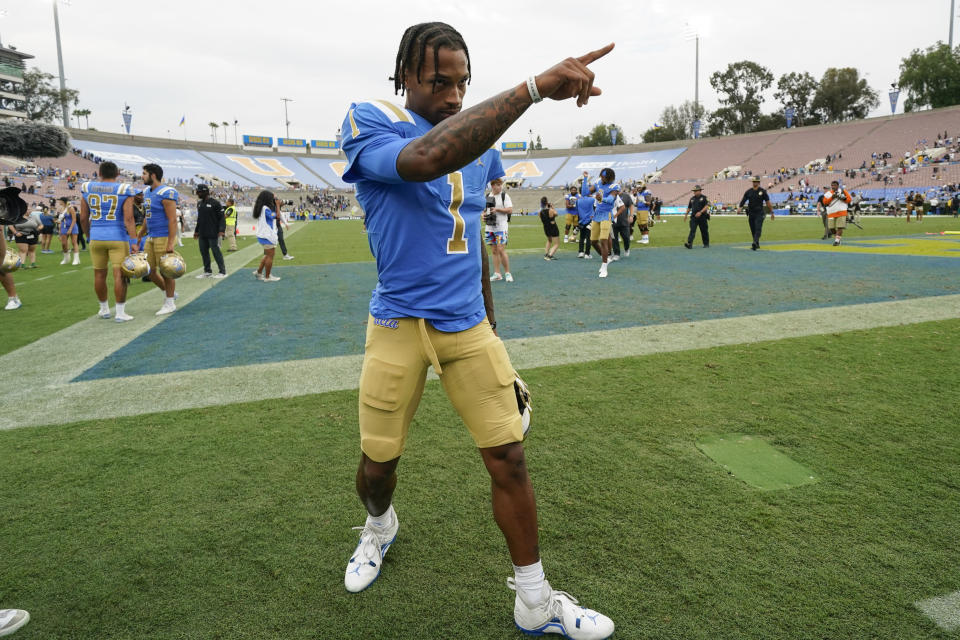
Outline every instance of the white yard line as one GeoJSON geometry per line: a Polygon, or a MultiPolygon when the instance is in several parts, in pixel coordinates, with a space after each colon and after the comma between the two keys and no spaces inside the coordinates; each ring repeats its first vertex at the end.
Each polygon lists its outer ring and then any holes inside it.
{"type": "MultiPolygon", "coordinates": [[[[30,403],[0,399],[0,429],[113,417],[289,397],[357,388],[362,356],[353,355],[77,382],[69,381],[160,321],[152,316],[161,301],[158,291],[136,297],[127,310],[149,316],[147,323],[127,323],[104,329],[91,326],[108,321],[92,318],[0,358],[0,370],[17,370],[24,385],[32,390],[30,403]],[[75,341],[78,335],[84,336],[84,348],[67,371],[60,356],[62,340],[75,341]]],[[[505,341],[514,366],[520,371],[531,368],[680,351],[909,324],[960,317],[960,294],[898,301],[812,309],[769,314],[582,333],[577,335],[578,350],[568,350],[570,334],[509,340],[505,341]]],[[[178,304],[186,304],[211,285],[211,281],[188,279],[178,304]]],[[[231,263],[250,260],[260,248],[253,245],[231,256],[231,263]]]]}
{"type": "Polygon", "coordinates": [[[931,619],[936,625],[946,632],[951,633],[960,630],[960,591],[918,602],[914,605],[931,619]]]}

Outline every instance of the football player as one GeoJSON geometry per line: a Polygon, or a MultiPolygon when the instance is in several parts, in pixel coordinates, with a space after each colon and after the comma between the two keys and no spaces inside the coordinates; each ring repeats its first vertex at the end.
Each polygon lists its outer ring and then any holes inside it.
{"type": "Polygon", "coordinates": [[[176,312],[175,297],[176,280],[161,276],[158,267],[160,257],[166,253],[173,253],[178,230],[177,209],[179,194],[173,187],[162,184],[163,170],[160,166],[152,163],[143,166],[142,180],[146,186],[143,192],[143,199],[145,215],[145,223],[139,234],[146,237],[145,247],[151,270],[149,276],[150,280],[164,292],[164,301],[160,309],[155,313],[159,316],[176,312]]]}
{"type": "Polygon", "coordinates": [[[574,186],[570,188],[570,192],[564,196],[565,202],[565,226],[563,242],[566,243],[574,239],[572,236],[576,235],[578,226],[578,217],[576,205],[576,201],[579,193],[578,187],[574,186]],[[570,232],[573,228],[573,233],[570,232]]]}
{"type": "Polygon", "coordinates": [[[600,254],[602,260],[598,277],[603,278],[607,277],[608,258],[611,252],[611,237],[613,212],[619,209],[623,204],[619,197],[620,186],[615,181],[615,171],[610,168],[603,168],[600,173],[600,180],[597,184],[596,195],[597,204],[594,213],[590,236],[591,244],[600,254]]]}
{"type": "Polygon", "coordinates": [[[639,244],[649,244],[649,229],[651,209],[651,204],[653,196],[651,192],[641,183],[637,190],[635,200],[637,215],[636,213],[637,222],[641,236],[639,244]]]}
{"type": "MultiPolygon", "coordinates": [[[[344,581],[348,591],[357,592],[369,587],[380,574],[384,554],[395,541],[399,524],[391,499],[397,484],[396,471],[430,365],[440,378],[446,392],[471,433],[491,479],[494,517],[505,538],[515,570],[508,583],[514,591],[514,621],[521,630],[531,634],[557,633],[576,640],[597,640],[612,635],[614,623],[604,615],[580,606],[566,593],[553,590],[545,579],[539,553],[536,504],[525,461],[523,420],[518,410],[517,377],[496,328],[486,254],[480,233],[480,216],[485,207],[484,185],[505,175],[499,153],[490,147],[535,101],[575,98],[581,106],[600,92],[587,65],[611,51],[613,45],[561,63],[461,112],[464,95],[471,76],[468,49],[460,33],[445,23],[434,22],[411,26],[402,37],[393,76],[395,92],[405,95],[404,108],[382,101],[352,104],[343,123],[343,149],[348,162],[342,179],[356,186],[356,197],[366,214],[367,238],[377,266],[378,280],[370,305],[359,393],[360,460],[355,486],[368,515],[358,544],[347,565],[344,581]]],[[[454,491],[455,482],[443,490],[454,491]]]]}
{"type": "Polygon", "coordinates": [[[81,204],[79,216],[80,224],[90,242],[90,251],[94,272],[94,288],[100,307],[97,315],[105,320],[110,318],[106,280],[107,264],[112,264],[116,307],[115,322],[124,322],[134,319],[125,312],[125,302],[127,290],[127,282],[120,270],[120,264],[127,255],[136,250],[136,232],[133,214],[132,197],[135,191],[131,185],[118,182],[119,169],[115,163],[106,160],[97,167],[99,180],[86,182],[81,185],[81,204]]]}

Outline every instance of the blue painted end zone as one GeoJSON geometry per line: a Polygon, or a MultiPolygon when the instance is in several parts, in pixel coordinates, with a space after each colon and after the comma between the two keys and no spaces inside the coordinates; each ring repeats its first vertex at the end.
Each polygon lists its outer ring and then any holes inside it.
{"type": "MultiPolygon", "coordinates": [[[[751,251],[743,246],[719,246],[710,248],[634,248],[630,257],[611,264],[608,279],[598,279],[599,259],[583,260],[566,251],[558,261],[546,262],[540,256],[516,255],[510,258],[515,283],[495,282],[493,286],[500,335],[505,339],[555,335],[903,299],[960,293],[956,258],[797,251],[751,251]]],[[[370,291],[377,281],[374,264],[352,264],[278,268],[282,281],[270,284],[255,281],[248,269],[225,280],[163,322],[79,376],[78,380],[200,369],[362,353],[370,291]]],[[[570,335],[570,348],[575,348],[577,335],[570,335]]]]}

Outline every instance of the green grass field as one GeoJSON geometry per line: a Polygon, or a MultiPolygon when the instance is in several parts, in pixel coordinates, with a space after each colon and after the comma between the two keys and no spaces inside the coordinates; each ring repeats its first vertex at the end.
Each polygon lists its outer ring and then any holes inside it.
{"type": "MultiPolygon", "coordinates": [[[[551,583],[613,618],[620,638],[959,638],[918,611],[916,601],[960,591],[960,387],[960,318],[945,321],[523,370],[534,396],[534,424],[526,452],[537,495],[544,565],[551,583]],[[754,490],[695,446],[705,438],[732,432],[760,438],[814,473],[815,483],[777,491],[754,490]]],[[[343,590],[343,572],[364,515],[353,488],[358,451],[355,390],[122,418],[0,431],[0,483],[4,495],[0,542],[0,607],[28,608],[33,619],[15,638],[493,639],[523,637],[513,628],[510,560],[490,512],[488,479],[469,437],[436,381],[428,382],[402,464],[395,502],[402,527],[377,583],[359,595],[343,590]]],[[[3,355],[87,318],[96,310],[89,268],[40,280],[63,269],[56,255],[42,256],[39,269],[16,273],[24,308],[3,315],[3,355]]],[[[287,242],[299,265],[370,260],[359,222],[311,223],[287,242]]],[[[890,236],[960,228],[953,218],[928,218],[922,226],[891,219],[866,219],[849,237],[890,236]]],[[[820,238],[819,219],[768,221],[763,238],[772,241],[820,238]]],[[[535,252],[544,246],[538,221],[514,218],[510,250],[535,252]]],[[[712,244],[749,242],[745,219],[713,218],[712,244]]],[[[654,227],[652,249],[681,244],[688,227],[675,218],[654,227]]],[[[31,380],[3,403],[27,403],[43,382],[31,380]]],[[[200,265],[192,240],[184,252],[191,270],[200,265]]]]}

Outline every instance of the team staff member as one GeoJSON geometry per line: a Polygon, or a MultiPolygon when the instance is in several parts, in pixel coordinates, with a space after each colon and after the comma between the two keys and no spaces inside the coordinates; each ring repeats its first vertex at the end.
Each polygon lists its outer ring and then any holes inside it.
{"type": "Polygon", "coordinates": [[[771,214],[771,220],[775,218],[767,191],[760,186],[760,179],[757,175],[752,180],[752,187],[746,191],[737,209],[738,215],[746,205],[749,226],[752,237],[752,250],[758,250],[764,220],[767,212],[771,214]]]}
{"type": "Polygon", "coordinates": [[[117,323],[134,319],[125,313],[125,302],[127,291],[127,280],[120,270],[121,263],[128,254],[136,250],[136,230],[133,213],[133,200],[134,190],[131,185],[118,182],[119,169],[115,163],[107,161],[100,164],[98,168],[99,181],[84,182],[81,186],[81,207],[79,217],[80,224],[90,241],[90,253],[94,271],[94,289],[100,306],[98,316],[104,319],[110,318],[106,276],[108,263],[112,264],[116,308],[115,319],[117,323]]]}
{"type": "MultiPolygon", "coordinates": [[[[580,105],[598,93],[587,65],[612,50],[612,45],[577,59],[572,58],[460,113],[470,74],[469,58],[463,37],[449,25],[434,22],[416,25],[404,32],[393,73],[396,92],[405,91],[405,109],[381,102],[352,104],[343,123],[343,147],[348,163],[342,179],[356,185],[356,196],[366,214],[367,236],[379,276],[371,299],[359,393],[359,422],[362,453],[355,486],[368,515],[358,544],[347,565],[344,581],[349,592],[365,590],[380,574],[383,555],[396,538],[399,522],[391,501],[397,482],[396,472],[410,425],[423,390],[428,367],[432,365],[449,397],[471,433],[490,477],[494,517],[505,538],[515,570],[508,583],[515,591],[513,612],[516,625],[528,634],[558,633],[574,640],[599,640],[611,636],[615,627],[608,617],[578,605],[572,597],[549,586],[540,561],[536,504],[525,461],[523,424],[518,411],[517,377],[501,340],[494,333],[493,303],[479,232],[485,184],[504,175],[500,154],[490,146],[541,96],[560,100],[576,96],[580,105]]],[[[452,483],[441,491],[455,491],[452,483]]],[[[456,518],[449,510],[443,517],[456,518]]]]}
{"type": "Polygon", "coordinates": [[[616,261],[620,259],[621,254],[619,238],[623,239],[624,251],[624,257],[629,257],[630,253],[630,239],[634,217],[634,202],[633,198],[629,192],[623,192],[618,195],[622,204],[615,210],[612,222],[612,240],[611,238],[613,256],[611,260],[616,261]]]}
{"type": "Polygon", "coordinates": [[[578,258],[591,259],[591,250],[590,231],[596,204],[595,198],[589,194],[589,188],[583,190],[577,200],[578,221],[579,233],[578,258]]]}
{"type": "Polygon", "coordinates": [[[212,276],[210,256],[211,250],[218,267],[218,274],[212,277],[221,278],[226,276],[225,264],[219,244],[220,239],[224,237],[226,226],[224,214],[220,203],[210,196],[209,187],[205,184],[201,184],[196,187],[197,203],[197,220],[194,232],[194,238],[198,240],[198,245],[203,264],[203,272],[197,276],[198,279],[212,276]]]}
{"type": "Polygon", "coordinates": [[[543,225],[544,231],[546,237],[545,260],[556,260],[555,254],[559,247],[559,229],[556,223],[557,212],[548,201],[547,197],[542,197],[540,204],[541,208],[539,213],[540,219],[543,225]]]}
{"type": "Polygon", "coordinates": [[[225,221],[225,234],[229,244],[228,251],[237,251],[237,218],[238,214],[233,197],[226,200],[227,205],[224,211],[225,221]]]}
{"type": "Polygon", "coordinates": [[[146,255],[151,268],[149,276],[151,281],[164,292],[164,302],[156,315],[166,315],[176,311],[175,298],[176,280],[162,277],[157,268],[160,258],[166,253],[173,253],[178,230],[177,209],[179,194],[172,186],[162,185],[163,169],[158,165],[152,163],[143,166],[142,180],[147,187],[143,191],[145,218],[145,224],[140,234],[146,236],[146,255]]]}
{"type": "Polygon", "coordinates": [[[689,200],[687,209],[684,215],[684,222],[689,218],[690,229],[688,237],[684,245],[688,249],[692,249],[692,244],[695,238],[698,227],[699,228],[704,248],[709,247],[709,237],[708,222],[710,217],[709,210],[709,202],[707,197],[702,194],[702,189],[700,185],[696,185],[693,191],[693,195],[689,200]]]}
{"type": "Polygon", "coordinates": [[[852,200],[851,195],[846,190],[841,188],[838,181],[835,180],[831,182],[831,188],[823,194],[823,202],[826,207],[827,216],[831,227],[835,233],[834,246],[840,246],[841,240],[846,223],[848,211],[848,207],[852,200]]]}

